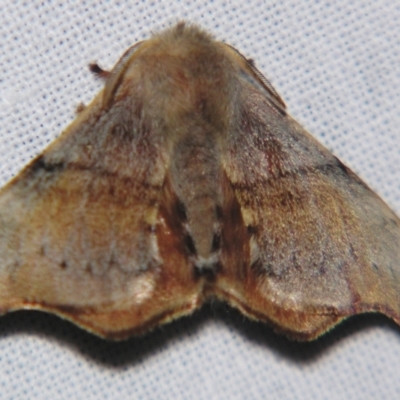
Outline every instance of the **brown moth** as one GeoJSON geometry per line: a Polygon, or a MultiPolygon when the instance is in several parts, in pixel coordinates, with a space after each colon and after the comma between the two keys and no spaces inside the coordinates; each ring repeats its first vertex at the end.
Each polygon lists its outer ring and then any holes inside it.
{"type": "Polygon", "coordinates": [[[232,47],[217,41],[196,26],[180,24],[128,49],[110,73],[93,64],[92,71],[105,79],[105,86],[88,107],[81,107],[76,119],[57,140],[0,191],[0,313],[23,309],[38,309],[54,313],[102,337],[119,339],[144,332],[157,325],[191,313],[212,297],[223,300],[253,319],[266,322],[292,338],[303,340],[314,339],[350,315],[367,312],[382,312],[400,324],[400,221],[379,197],[286,113],[284,102],[253,64],[232,47]]]}

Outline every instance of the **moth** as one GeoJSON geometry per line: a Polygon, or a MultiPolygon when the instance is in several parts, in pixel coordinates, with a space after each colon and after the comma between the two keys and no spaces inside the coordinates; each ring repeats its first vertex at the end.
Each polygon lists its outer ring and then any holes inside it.
{"type": "Polygon", "coordinates": [[[400,324],[400,220],[375,193],[286,113],[284,103],[272,86],[250,61],[229,45],[216,41],[199,27],[182,22],[129,48],[109,73],[92,64],[91,70],[106,81],[104,88],[87,107],[81,107],[76,119],[65,132],[0,191],[0,314],[22,309],[38,309],[56,314],[101,337],[121,340],[190,313],[212,298],[225,301],[250,318],[268,323],[291,338],[302,340],[314,339],[347,317],[357,313],[378,312],[385,314],[400,324]]]}

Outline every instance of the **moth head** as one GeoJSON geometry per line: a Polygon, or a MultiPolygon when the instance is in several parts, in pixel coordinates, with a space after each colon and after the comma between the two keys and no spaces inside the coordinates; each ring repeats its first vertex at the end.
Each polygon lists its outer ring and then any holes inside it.
{"type": "MultiPolygon", "coordinates": [[[[137,101],[142,103],[141,109],[146,109],[151,119],[158,118],[168,126],[183,125],[185,118],[192,120],[198,118],[204,120],[210,119],[210,125],[226,126],[229,119],[221,117],[232,114],[228,111],[235,107],[235,101],[238,91],[236,66],[229,47],[214,41],[210,35],[194,25],[179,24],[174,27],[160,34],[153,35],[150,39],[136,44],[127,50],[112,70],[106,84],[103,94],[103,103],[106,108],[110,104],[129,98],[133,102],[137,101]],[[170,120],[169,116],[173,116],[174,120],[170,120]]],[[[246,59],[239,58],[240,63],[246,59]]]]}

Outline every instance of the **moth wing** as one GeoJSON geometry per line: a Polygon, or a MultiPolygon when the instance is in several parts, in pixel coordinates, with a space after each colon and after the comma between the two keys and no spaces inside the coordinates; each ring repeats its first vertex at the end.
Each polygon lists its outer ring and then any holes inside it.
{"type": "Polygon", "coordinates": [[[180,225],[176,223],[173,209],[176,199],[168,180],[168,154],[164,153],[150,120],[145,118],[140,111],[141,104],[134,95],[126,96],[125,104],[107,109],[104,105],[102,92],[77,118],[67,131],[5,187],[0,194],[0,313],[21,309],[41,309],[58,314],[99,335],[112,338],[123,338],[132,333],[139,333],[157,324],[191,312],[199,303],[199,284],[192,279],[192,270],[182,245],[180,225]]]}
{"type": "Polygon", "coordinates": [[[250,317],[272,323],[278,329],[295,338],[308,340],[317,337],[344,318],[353,314],[374,311],[382,312],[400,323],[400,221],[382,200],[374,193],[351,171],[312,137],[280,108],[273,105],[264,94],[247,84],[243,84],[241,103],[223,160],[223,165],[227,179],[225,191],[229,203],[228,214],[223,216],[227,226],[222,233],[224,243],[230,242],[234,244],[224,248],[221,261],[224,268],[218,279],[216,292],[218,297],[225,299],[250,317]]]}

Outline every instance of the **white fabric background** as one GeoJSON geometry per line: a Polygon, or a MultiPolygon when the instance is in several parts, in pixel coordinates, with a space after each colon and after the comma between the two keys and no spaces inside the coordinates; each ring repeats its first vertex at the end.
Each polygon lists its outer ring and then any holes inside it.
{"type": "MultiPolygon", "coordinates": [[[[88,103],[102,85],[88,73],[87,64],[97,60],[103,67],[110,68],[129,45],[180,19],[195,21],[255,60],[259,68],[271,81],[287,103],[289,112],[358,174],[400,215],[400,4],[391,0],[371,1],[242,1],[104,1],[15,2],[0,0],[0,185],[4,183],[61,132],[74,117],[74,109],[81,102],[88,103]]],[[[146,336],[119,343],[112,343],[101,340],[56,317],[37,312],[20,312],[0,317],[0,399],[129,399],[134,398],[195,399],[392,399],[400,397],[400,329],[385,317],[373,315],[354,317],[314,343],[295,343],[273,333],[269,327],[251,322],[227,307],[212,304],[194,315],[163,327],[146,336]]]]}

